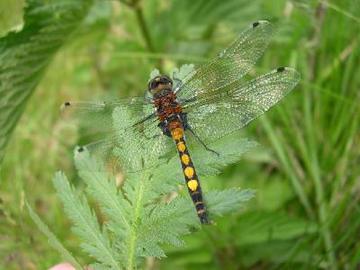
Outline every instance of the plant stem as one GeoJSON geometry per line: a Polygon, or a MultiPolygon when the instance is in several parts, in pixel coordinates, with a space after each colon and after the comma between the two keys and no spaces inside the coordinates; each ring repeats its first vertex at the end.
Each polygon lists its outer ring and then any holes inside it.
{"type": "MultiPolygon", "coordinates": [[[[309,142],[309,151],[310,163],[311,165],[309,169],[314,183],[316,197],[316,201],[320,226],[321,234],[324,243],[325,249],[330,266],[329,269],[337,269],[335,253],[333,249],[333,243],[328,221],[328,212],[327,205],[324,194],[324,187],[322,182],[319,161],[317,154],[317,147],[315,135],[313,131],[314,124],[313,121],[311,106],[312,101],[312,97],[308,90],[306,93],[308,102],[305,103],[305,122],[307,127],[309,142]]],[[[314,30],[310,38],[310,42],[314,48],[312,54],[310,54],[309,62],[310,78],[311,81],[315,79],[316,66],[318,54],[318,50],[317,49],[319,41],[321,38],[322,28],[326,11],[326,1],[320,1],[317,7],[314,20],[315,22],[314,30]]]]}
{"type": "MultiPolygon", "coordinates": [[[[144,40],[148,51],[152,53],[155,53],[156,51],[154,46],[153,43],[150,32],[143,13],[143,10],[140,4],[140,0],[133,0],[129,2],[122,0],[118,0],[122,3],[126,5],[131,8],[135,12],[136,18],[142,34],[144,40]]],[[[157,67],[159,68],[160,72],[162,72],[162,68],[163,62],[162,64],[162,59],[159,59],[157,63],[157,67]]]]}
{"type": "MultiPolygon", "coordinates": [[[[147,48],[150,52],[155,52],[154,48],[149,31],[146,23],[144,18],[143,11],[140,5],[138,4],[134,4],[133,8],[135,12],[136,17],[139,25],[146,44],[147,48]]],[[[133,0],[133,2],[138,2],[140,1],[133,0]]]]}
{"type": "Polygon", "coordinates": [[[137,233],[138,226],[138,222],[141,214],[142,200],[143,200],[144,186],[145,175],[144,173],[137,189],[136,196],[136,200],[134,205],[134,209],[133,224],[130,228],[131,230],[129,242],[129,246],[128,251],[129,253],[127,267],[128,270],[132,270],[135,269],[135,258],[136,244],[138,232],[137,233]]]}

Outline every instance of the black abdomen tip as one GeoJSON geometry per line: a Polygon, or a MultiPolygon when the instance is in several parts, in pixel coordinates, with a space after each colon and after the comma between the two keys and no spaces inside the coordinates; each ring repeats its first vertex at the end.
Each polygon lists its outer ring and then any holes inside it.
{"type": "Polygon", "coordinates": [[[281,72],[285,71],[285,67],[278,67],[277,70],[277,72],[281,72]]]}
{"type": "Polygon", "coordinates": [[[204,214],[200,214],[199,217],[201,224],[211,224],[211,223],[206,213],[202,213],[204,214]]]}
{"type": "Polygon", "coordinates": [[[211,223],[208,217],[207,212],[205,209],[200,209],[202,210],[197,210],[197,214],[200,220],[201,224],[211,224],[211,223]]]}

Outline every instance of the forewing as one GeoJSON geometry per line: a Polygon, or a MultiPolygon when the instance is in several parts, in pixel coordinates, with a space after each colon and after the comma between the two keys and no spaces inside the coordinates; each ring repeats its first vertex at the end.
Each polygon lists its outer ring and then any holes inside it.
{"type": "Polygon", "coordinates": [[[245,126],[251,121],[265,112],[279,101],[296,86],[300,79],[299,73],[295,69],[281,67],[266,74],[247,82],[236,81],[214,92],[210,95],[203,94],[198,96],[197,99],[184,106],[184,111],[188,113],[188,122],[190,126],[199,137],[205,142],[213,142],[245,126]]]}
{"type": "Polygon", "coordinates": [[[182,86],[178,90],[178,97],[182,100],[188,100],[200,94],[209,93],[213,92],[220,88],[237,81],[250,71],[252,67],[257,61],[263,53],[268,45],[273,31],[272,25],[267,21],[264,20],[253,23],[249,28],[242,32],[239,36],[229,47],[224,50],[214,59],[208,63],[201,66],[184,78],[182,86]]]}
{"type": "Polygon", "coordinates": [[[70,122],[76,119],[79,123],[80,126],[85,128],[88,136],[92,137],[96,134],[102,134],[109,133],[113,128],[113,123],[112,116],[113,110],[117,107],[124,107],[134,112],[135,116],[134,122],[139,121],[147,115],[145,114],[151,114],[152,110],[152,104],[148,103],[143,97],[134,97],[132,98],[127,98],[109,102],[98,101],[92,102],[81,101],[77,102],[67,101],[61,107],[61,112],[64,120],[68,120],[70,122]]]}
{"type": "Polygon", "coordinates": [[[80,152],[85,147],[91,154],[103,159],[121,162],[120,166],[129,171],[145,169],[151,165],[149,161],[160,157],[159,150],[163,154],[169,151],[169,145],[158,127],[158,122],[154,113],[154,109],[152,104],[145,101],[143,97],[124,99],[114,102],[67,102],[61,107],[64,114],[70,113],[70,119],[75,118],[78,120],[80,126],[86,130],[86,137],[90,138],[79,148],[80,152]],[[131,158],[136,155],[131,151],[136,151],[147,154],[146,160],[131,158]]]}

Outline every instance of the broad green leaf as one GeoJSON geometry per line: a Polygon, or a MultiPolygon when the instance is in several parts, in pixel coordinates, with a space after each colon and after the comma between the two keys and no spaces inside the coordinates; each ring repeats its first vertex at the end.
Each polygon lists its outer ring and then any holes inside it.
{"type": "Polygon", "coordinates": [[[5,148],[16,125],[16,124],[24,110],[26,103],[44,74],[46,68],[56,53],[80,24],[86,15],[93,0],[51,0],[47,1],[29,0],[24,12],[24,26],[22,31],[16,33],[12,32],[0,39],[0,150],[0,162],[4,155],[5,148]]]}

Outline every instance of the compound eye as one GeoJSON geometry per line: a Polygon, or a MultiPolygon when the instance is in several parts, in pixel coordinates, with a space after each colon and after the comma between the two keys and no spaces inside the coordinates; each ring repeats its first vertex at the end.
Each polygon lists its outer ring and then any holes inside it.
{"type": "Polygon", "coordinates": [[[164,77],[162,80],[162,82],[163,84],[172,85],[172,81],[168,78],[164,77]]]}
{"type": "Polygon", "coordinates": [[[153,89],[157,88],[159,84],[160,83],[156,81],[152,81],[154,82],[151,82],[150,88],[153,89]]]}

